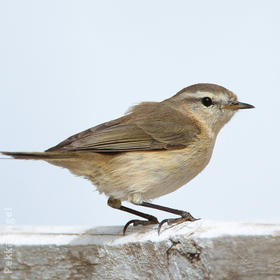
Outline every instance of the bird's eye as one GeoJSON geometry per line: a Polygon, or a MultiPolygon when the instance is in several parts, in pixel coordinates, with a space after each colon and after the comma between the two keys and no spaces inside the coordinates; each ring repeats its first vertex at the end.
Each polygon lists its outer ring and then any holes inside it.
{"type": "Polygon", "coordinates": [[[208,97],[203,97],[205,98],[201,98],[203,99],[201,100],[203,105],[207,107],[211,106],[213,103],[212,99],[208,97]]]}

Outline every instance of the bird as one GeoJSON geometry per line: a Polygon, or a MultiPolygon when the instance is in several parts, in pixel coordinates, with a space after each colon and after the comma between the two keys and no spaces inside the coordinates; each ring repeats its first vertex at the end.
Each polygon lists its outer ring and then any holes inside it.
{"type": "Polygon", "coordinates": [[[2,154],[18,159],[31,160],[42,160],[54,165],[68,169],[72,173],[90,180],[100,193],[104,193],[108,198],[107,204],[113,208],[130,213],[142,218],[130,220],[123,228],[123,235],[131,224],[135,226],[139,225],[158,224],[158,235],[163,224],[169,224],[197,220],[187,211],[170,208],[152,203],[152,200],[175,191],[185,185],[202,171],[210,161],[218,133],[222,128],[234,115],[238,110],[254,108],[254,106],[246,103],[239,102],[237,96],[229,90],[219,85],[207,83],[200,83],[186,87],[170,98],[159,102],[143,102],[131,108],[124,116],[101,124],[76,134],[43,152],[2,152],[2,154]],[[155,216],[122,205],[122,201],[127,201],[137,206],[152,208],[177,215],[179,218],[168,218],[159,222],[155,216]]]}

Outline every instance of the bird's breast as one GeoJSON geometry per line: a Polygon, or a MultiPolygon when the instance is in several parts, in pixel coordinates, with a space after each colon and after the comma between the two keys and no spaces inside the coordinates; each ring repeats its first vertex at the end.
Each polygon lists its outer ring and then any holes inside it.
{"type": "Polygon", "coordinates": [[[200,140],[183,149],[160,151],[138,152],[131,152],[122,154],[116,157],[111,160],[111,166],[112,170],[111,174],[114,178],[114,188],[115,194],[110,194],[121,199],[125,200],[129,199],[129,194],[137,193],[141,193],[144,200],[152,199],[169,193],[174,191],[187,183],[199,173],[203,170],[210,160],[214,144],[208,139],[204,141],[200,140]],[[127,196],[125,198],[120,196],[127,196]]]}

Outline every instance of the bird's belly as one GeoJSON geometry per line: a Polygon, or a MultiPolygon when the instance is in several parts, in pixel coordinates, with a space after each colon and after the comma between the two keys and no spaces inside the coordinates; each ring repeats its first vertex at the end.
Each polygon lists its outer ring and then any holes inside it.
{"type": "Polygon", "coordinates": [[[184,149],[169,151],[135,152],[125,153],[113,158],[110,163],[110,174],[106,174],[106,178],[98,184],[98,190],[110,196],[123,200],[129,200],[133,202],[133,198],[135,194],[140,195],[141,199],[146,200],[153,199],[174,191],[188,182],[204,169],[211,157],[212,151],[209,146],[204,146],[194,149],[190,146],[184,149]]]}

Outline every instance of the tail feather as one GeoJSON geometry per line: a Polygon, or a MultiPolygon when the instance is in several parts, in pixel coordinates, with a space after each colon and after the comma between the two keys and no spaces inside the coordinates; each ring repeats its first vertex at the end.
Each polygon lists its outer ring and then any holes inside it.
{"type": "Polygon", "coordinates": [[[76,156],[78,154],[66,152],[68,153],[62,152],[0,152],[2,154],[8,156],[10,156],[16,159],[34,160],[38,160],[57,159],[63,159],[72,158],[76,156]]]}

